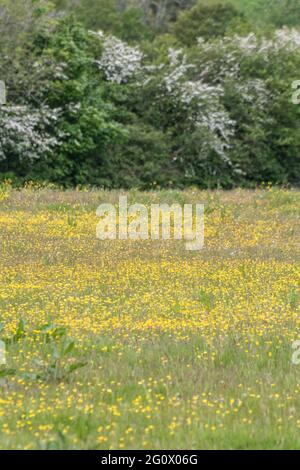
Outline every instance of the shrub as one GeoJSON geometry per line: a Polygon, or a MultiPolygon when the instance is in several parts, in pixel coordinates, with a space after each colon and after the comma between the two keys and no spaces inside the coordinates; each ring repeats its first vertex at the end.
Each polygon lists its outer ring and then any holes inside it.
{"type": "Polygon", "coordinates": [[[211,1],[207,2],[202,0],[192,8],[181,13],[173,27],[173,31],[175,35],[181,43],[187,46],[191,46],[196,43],[197,38],[201,36],[206,39],[222,36],[226,35],[230,29],[237,27],[239,23],[245,23],[243,15],[231,2],[221,1],[211,1]]]}

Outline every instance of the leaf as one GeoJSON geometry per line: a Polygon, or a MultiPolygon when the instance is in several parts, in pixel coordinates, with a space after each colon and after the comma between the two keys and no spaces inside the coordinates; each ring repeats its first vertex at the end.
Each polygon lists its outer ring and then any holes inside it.
{"type": "Polygon", "coordinates": [[[40,332],[49,338],[56,338],[64,336],[66,336],[66,328],[61,326],[57,326],[53,324],[49,323],[48,323],[39,328],[40,332]]]}
{"type": "Polygon", "coordinates": [[[74,341],[70,341],[66,346],[66,347],[63,348],[62,355],[65,356],[71,352],[74,348],[75,347],[75,343],[74,341]]]}
{"type": "Polygon", "coordinates": [[[51,354],[52,358],[56,359],[56,360],[60,358],[60,356],[59,352],[55,343],[53,342],[51,346],[51,354]]]}
{"type": "Polygon", "coordinates": [[[25,323],[23,319],[22,318],[19,322],[16,333],[15,334],[11,339],[12,344],[13,343],[19,341],[23,336],[24,338],[25,332],[25,323]]]}
{"type": "Polygon", "coordinates": [[[76,363],[69,366],[68,371],[70,373],[71,373],[78,369],[85,367],[87,364],[87,362],[78,362],[80,363],[76,363]]]}
{"type": "Polygon", "coordinates": [[[52,335],[55,339],[56,338],[64,336],[66,336],[66,328],[64,327],[57,327],[53,330],[52,335]]]}
{"type": "Polygon", "coordinates": [[[16,371],[16,369],[2,369],[4,370],[0,370],[0,378],[6,377],[9,376],[15,375],[16,371]]]}
{"type": "Polygon", "coordinates": [[[42,379],[44,377],[40,374],[34,373],[24,373],[22,376],[23,379],[33,381],[38,381],[42,379]]]}

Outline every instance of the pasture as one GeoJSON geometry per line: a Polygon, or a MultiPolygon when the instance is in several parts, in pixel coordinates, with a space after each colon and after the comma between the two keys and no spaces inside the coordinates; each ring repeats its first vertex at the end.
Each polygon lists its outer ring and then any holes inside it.
{"type": "Polygon", "coordinates": [[[29,187],[16,191],[3,186],[0,192],[0,306],[1,338],[6,348],[6,363],[0,366],[0,449],[241,449],[255,448],[276,449],[300,448],[300,365],[292,364],[293,342],[300,339],[300,248],[300,195],[298,191],[273,189],[201,192],[197,190],[148,192],[128,191],[128,200],[132,203],[205,203],[205,247],[202,251],[187,252],[182,241],[101,241],[96,238],[96,207],[103,202],[118,203],[119,191],[61,190],[29,187]]]}

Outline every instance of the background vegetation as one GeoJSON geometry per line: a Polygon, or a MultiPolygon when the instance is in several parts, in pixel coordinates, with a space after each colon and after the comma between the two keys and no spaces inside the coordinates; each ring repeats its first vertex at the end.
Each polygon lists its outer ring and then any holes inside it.
{"type": "Polygon", "coordinates": [[[21,184],[29,180],[52,182],[64,186],[93,185],[109,188],[149,188],[198,186],[202,188],[245,186],[252,187],[263,182],[297,185],[300,179],[300,143],[299,122],[300,106],[291,103],[292,82],[300,78],[300,5],[298,0],[95,0],[57,0],[53,3],[46,0],[0,0],[0,79],[6,82],[8,105],[0,107],[0,177],[21,184]]]}

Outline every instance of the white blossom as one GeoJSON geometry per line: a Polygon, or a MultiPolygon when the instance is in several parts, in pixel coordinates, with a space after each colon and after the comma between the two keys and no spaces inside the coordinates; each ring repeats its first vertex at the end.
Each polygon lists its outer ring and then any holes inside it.
{"type": "Polygon", "coordinates": [[[113,36],[106,36],[101,32],[95,33],[103,42],[103,53],[101,59],[96,61],[97,66],[103,71],[108,81],[114,82],[120,84],[129,82],[142,68],[143,53],[136,47],[132,47],[117,38],[113,36]]]}
{"type": "Polygon", "coordinates": [[[169,93],[173,91],[178,85],[182,78],[186,76],[186,74],[190,69],[194,68],[194,65],[187,63],[187,57],[183,53],[181,49],[177,50],[170,48],[168,52],[168,56],[170,68],[171,69],[168,74],[164,77],[164,81],[166,88],[169,93]]]}
{"type": "Polygon", "coordinates": [[[187,108],[190,122],[193,128],[203,130],[206,137],[202,142],[203,151],[208,154],[209,150],[213,149],[226,163],[231,164],[229,157],[226,155],[226,151],[230,146],[230,139],[234,134],[234,130],[235,122],[231,119],[221,103],[221,98],[224,93],[223,86],[205,83],[203,80],[190,80],[187,76],[189,71],[194,69],[196,65],[188,63],[187,58],[180,50],[176,51],[170,48],[169,53],[169,65],[170,69],[163,80],[167,91],[175,100],[177,99],[181,104],[187,108]]]}
{"type": "Polygon", "coordinates": [[[261,110],[265,109],[266,105],[267,105],[270,98],[271,98],[271,94],[267,88],[266,84],[263,80],[259,79],[254,79],[250,80],[247,80],[243,82],[237,83],[235,85],[237,91],[243,100],[248,103],[254,105],[261,110]]]}
{"type": "Polygon", "coordinates": [[[0,126],[1,130],[0,137],[0,160],[4,160],[11,155],[18,155],[20,160],[28,160],[32,161],[40,158],[46,154],[53,152],[60,144],[59,139],[46,131],[47,127],[58,119],[60,113],[60,109],[51,109],[46,106],[38,110],[33,110],[25,106],[6,106],[0,108],[0,126]]]}

